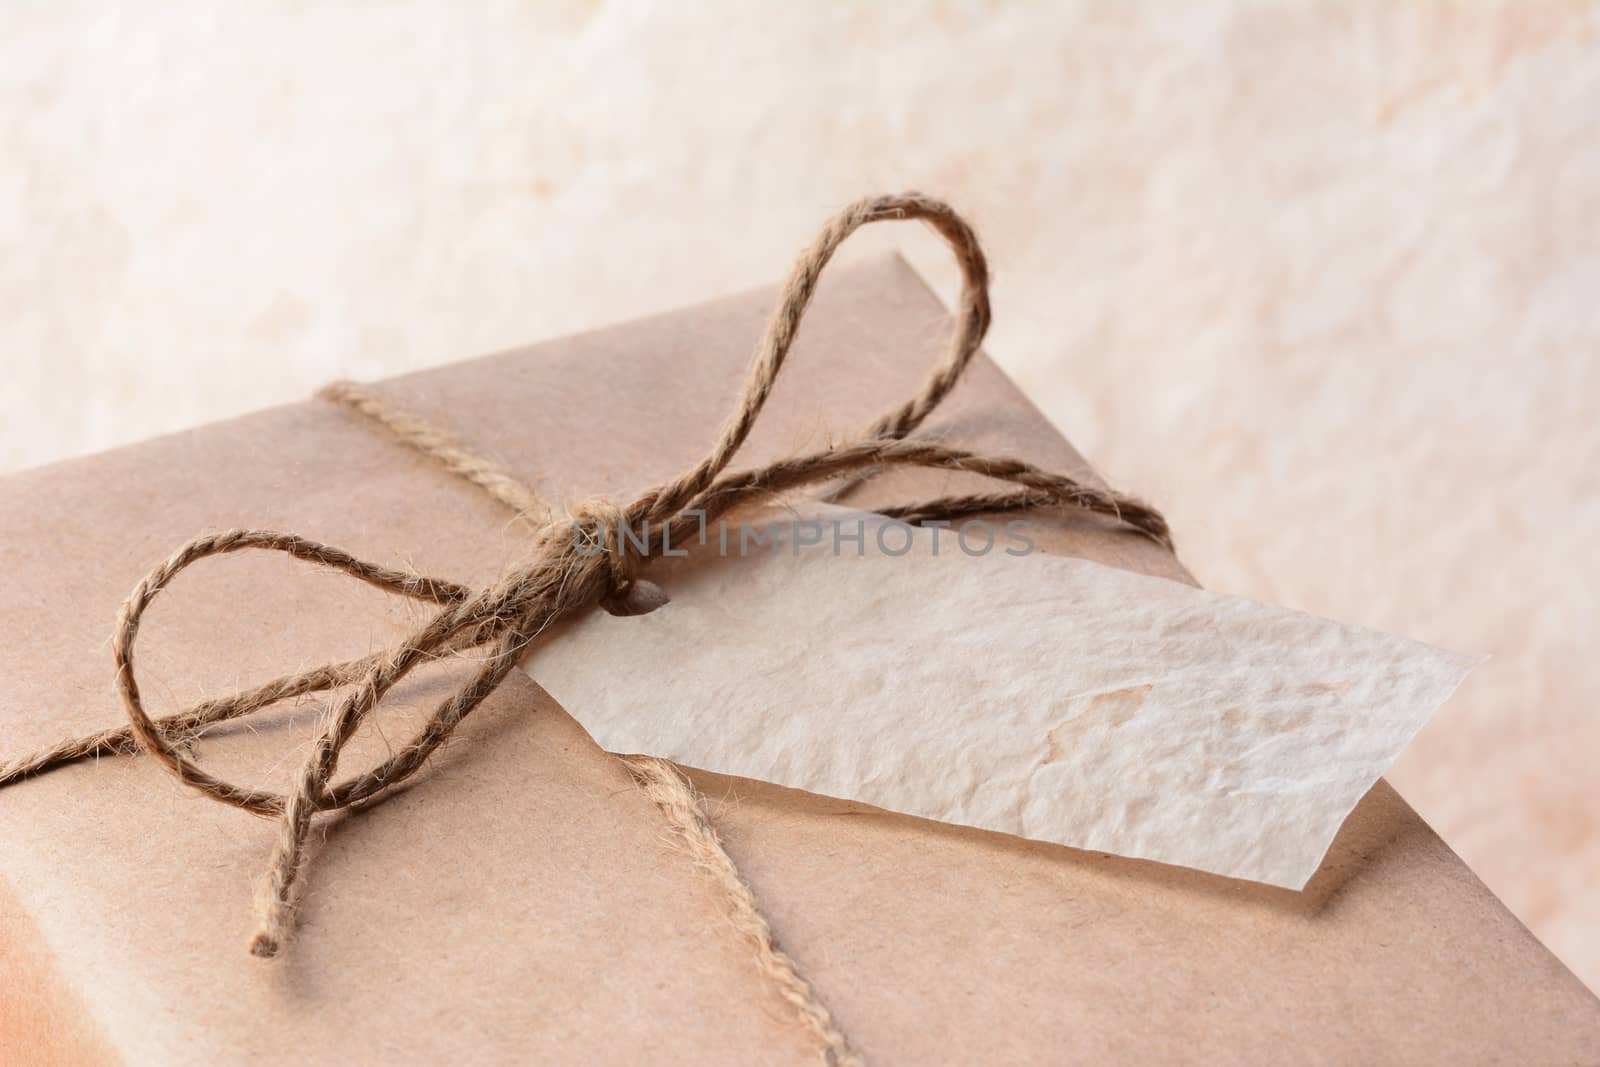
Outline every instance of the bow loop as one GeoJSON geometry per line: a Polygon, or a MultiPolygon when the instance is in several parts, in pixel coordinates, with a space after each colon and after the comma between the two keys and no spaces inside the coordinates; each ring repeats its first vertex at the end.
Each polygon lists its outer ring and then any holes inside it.
{"type": "MultiPolygon", "coordinates": [[[[122,606],[112,644],[118,691],[129,719],[127,731],[109,731],[93,739],[97,747],[81,754],[120,749],[126,738],[160,761],[180,781],[218,800],[263,815],[281,815],[286,805],[285,796],[229,783],[200,768],[176,741],[191,737],[208,726],[288,699],[348,686],[370,673],[379,657],[328,665],[278,679],[225,698],[206,702],[190,712],[155,723],[145,711],[135,672],[134,647],[143,614],[156,596],[184,570],[208,557],[248,550],[274,551],[342,572],[390,593],[445,606],[445,613],[473,598],[472,590],[457,583],[369,563],[339,549],[303,537],[271,531],[238,529],[192,539],[138,583],[122,606]]],[[[320,808],[341,807],[370,795],[371,790],[318,792],[315,799],[320,808]]],[[[18,772],[8,771],[0,777],[0,785],[18,772]]]]}

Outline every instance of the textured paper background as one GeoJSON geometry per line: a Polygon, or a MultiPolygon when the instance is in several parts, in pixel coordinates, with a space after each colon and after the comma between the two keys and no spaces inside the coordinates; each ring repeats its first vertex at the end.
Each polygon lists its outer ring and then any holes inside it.
{"type": "Polygon", "coordinates": [[[1298,889],[1318,870],[1339,826],[1435,709],[1455,690],[1474,661],[1409,640],[1089,562],[1035,552],[1024,528],[914,529],[856,510],[800,506],[796,519],[749,515],[746,526],[716,528],[685,557],[658,560],[649,572],[674,598],[660,610],[636,619],[594,613],[543,638],[523,666],[609,751],[660,755],[681,763],[946,822],[1298,889]],[[746,539],[752,529],[776,540],[769,548],[746,539]]]}
{"type": "MultiPolygon", "coordinates": [[[[377,376],[609,322],[775,279],[827,210],[865,191],[913,184],[952,196],[976,217],[998,268],[994,354],[1113,481],[1161,501],[1205,585],[1494,656],[1394,768],[1397,786],[1539,934],[1600,985],[1600,798],[1596,792],[1600,539],[1600,359],[1600,35],[1593,3],[1123,3],[691,4],[597,2],[349,6],[66,1],[9,7],[0,39],[0,331],[0,465],[18,467],[308,394],[330,376],[377,376]]],[[[933,245],[898,233],[921,268],[949,279],[933,245]]]]}

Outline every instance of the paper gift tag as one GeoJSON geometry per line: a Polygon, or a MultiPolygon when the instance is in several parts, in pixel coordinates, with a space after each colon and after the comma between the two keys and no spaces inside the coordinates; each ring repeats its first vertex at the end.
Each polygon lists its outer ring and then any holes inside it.
{"type": "Polygon", "coordinates": [[[645,754],[929,818],[1299,889],[1312,876],[1344,818],[1477,661],[1387,634],[1080,560],[1028,552],[1027,528],[988,524],[961,529],[915,529],[874,514],[829,508],[769,527],[714,526],[688,558],[653,561],[649,576],[670,591],[671,603],[647,616],[621,619],[596,611],[542,639],[524,667],[609,750],[645,754]]]}

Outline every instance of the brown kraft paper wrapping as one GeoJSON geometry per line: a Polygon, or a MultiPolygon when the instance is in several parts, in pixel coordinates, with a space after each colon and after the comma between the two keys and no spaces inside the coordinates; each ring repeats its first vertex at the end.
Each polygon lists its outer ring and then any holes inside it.
{"type": "MultiPolygon", "coordinates": [[[[704,877],[666,840],[659,813],[559,706],[515,673],[416,779],[373,806],[326,820],[292,945],[271,964],[247,955],[251,899],[276,827],[200,797],[138,757],[83,762],[0,791],[0,1042],[7,1062],[251,1063],[282,1062],[812,1063],[816,1049],[759,977],[704,877]]],[[[871,1064],[1126,1062],[1600,1062],[1600,1004],[1506,910],[1383,782],[1356,808],[1307,890],[1295,892],[934,823],[745,780],[695,774],[717,825],[779,935],[871,1064]]],[[[0,481],[0,560],[10,584],[0,614],[7,642],[0,682],[0,755],[121,722],[106,640],[120,600],[149,567],[197,533],[240,526],[291,530],[371,558],[478,585],[515,557],[527,532],[495,501],[332,405],[313,400],[0,481]]],[[[398,379],[381,389],[498,458],[553,502],[626,497],[695,461],[735,398],[773,297],[765,292],[398,379]]],[[[148,614],[140,647],[148,700],[157,714],[309,664],[364,655],[399,637],[418,611],[335,575],[246,552],[186,573],[148,614]]],[[[753,464],[850,431],[920,382],[946,328],[940,306],[898,258],[833,269],[742,461],[753,464]]],[[[924,432],[1073,472],[1083,461],[982,357],[924,432]]],[[[202,763],[280,785],[303,754],[315,705],[215,731],[198,743],[202,763]]],[[[1146,540],[1091,519],[1034,521],[1044,549],[1188,582],[1179,562],[1146,540]]],[[[447,681],[448,665],[409,688],[345,753],[345,772],[373,763],[447,681]]],[[[851,503],[901,499],[931,476],[895,474],[851,503]]]]}

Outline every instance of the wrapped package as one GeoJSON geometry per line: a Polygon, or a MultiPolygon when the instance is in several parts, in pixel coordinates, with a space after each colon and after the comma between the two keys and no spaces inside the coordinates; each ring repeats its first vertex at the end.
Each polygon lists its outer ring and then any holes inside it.
{"type": "MultiPolygon", "coordinates": [[[[415,776],[383,797],[320,821],[291,949],[269,963],[245,953],[262,863],[278,828],[193,793],[144,756],[86,759],[0,789],[0,1019],[6,1062],[259,1063],[273,1062],[802,1063],[817,1061],[817,1041],[759,972],[714,880],[665,831],[661,812],[627,769],[525,673],[512,673],[415,776]]],[[[773,930],[865,1062],[889,1064],[1120,1062],[1593,1062],[1600,1058],[1600,1003],[1522,927],[1392,789],[1380,782],[1361,801],[1300,891],[889,812],[864,803],[690,769],[712,823],[773,930]]],[[[498,500],[323,398],[310,400],[0,480],[0,556],[10,587],[1,602],[0,752],[10,755],[123,722],[107,634],[123,597],[154,565],[201,530],[282,529],[476,587],[491,583],[527,550],[528,530],[498,500]]],[[[750,350],[776,299],[764,290],[613,328],[378,383],[371,392],[448,429],[559,506],[594,497],[625,500],[693,464],[738,396],[750,350]]],[[[311,664],[359,659],[413,631],[429,610],[280,557],[240,552],[176,579],[144,618],[139,661],[145,702],[157,715],[311,664]]],[[[897,257],[832,268],[742,460],[756,463],[815,448],[868,421],[919,383],[946,319],[938,302],[897,257]]],[[[1082,459],[982,355],[922,432],[1091,478],[1082,459]]],[[[311,699],[205,732],[190,747],[217,774],[282,789],[304,757],[323,705],[311,699]]],[[[1030,534],[1044,552],[1192,585],[1174,554],[1136,531],[1096,515],[1037,516],[1030,534]]],[[[448,657],[400,687],[343,753],[351,768],[381,763],[461,672],[448,657]]],[[[948,475],[891,470],[852,491],[850,505],[867,509],[947,491],[948,475]]]]}

